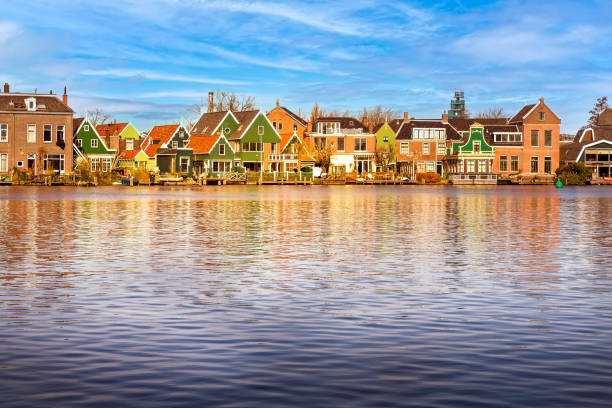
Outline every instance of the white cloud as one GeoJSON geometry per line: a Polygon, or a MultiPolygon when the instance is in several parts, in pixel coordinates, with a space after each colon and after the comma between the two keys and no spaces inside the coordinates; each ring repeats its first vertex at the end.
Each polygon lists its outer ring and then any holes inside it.
{"type": "Polygon", "coordinates": [[[205,77],[201,76],[189,76],[170,74],[159,73],[142,70],[118,69],[110,69],[106,70],[86,70],[82,72],[83,75],[113,78],[140,78],[148,80],[161,81],[183,82],[192,83],[217,84],[222,85],[244,85],[249,84],[248,82],[205,77]]]}
{"type": "Polygon", "coordinates": [[[9,21],[0,21],[0,44],[6,43],[10,40],[19,35],[22,31],[20,25],[15,22],[9,21]]]}

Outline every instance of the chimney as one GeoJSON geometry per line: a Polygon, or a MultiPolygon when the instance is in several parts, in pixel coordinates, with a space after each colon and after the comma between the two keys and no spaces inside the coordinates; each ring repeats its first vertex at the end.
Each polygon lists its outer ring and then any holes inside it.
{"type": "Polygon", "coordinates": [[[10,87],[8,83],[5,83],[4,86],[4,93],[8,93],[6,94],[10,93],[10,87]]]}
{"type": "Polygon", "coordinates": [[[540,104],[544,104],[544,97],[540,97],[539,100],[540,104]]]}
{"type": "Polygon", "coordinates": [[[208,113],[214,112],[213,111],[213,102],[214,94],[212,91],[208,93],[208,113]]]}
{"type": "Polygon", "coordinates": [[[313,131],[313,123],[312,121],[308,121],[307,127],[308,135],[309,137],[310,135],[313,131]]]}
{"type": "Polygon", "coordinates": [[[66,86],[64,88],[64,92],[62,96],[62,101],[64,105],[68,106],[68,98],[66,86]]]}
{"type": "Polygon", "coordinates": [[[409,117],[408,112],[404,112],[404,121],[405,123],[409,121],[409,117]]]}
{"type": "Polygon", "coordinates": [[[442,114],[442,121],[444,122],[448,122],[448,115],[446,111],[442,114]]]}
{"type": "Polygon", "coordinates": [[[364,127],[367,127],[368,126],[367,121],[367,115],[364,114],[362,117],[362,123],[364,127]]]}
{"type": "Polygon", "coordinates": [[[277,97],[276,102],[276,107],[279,108],[279,100],[277,97]]]}

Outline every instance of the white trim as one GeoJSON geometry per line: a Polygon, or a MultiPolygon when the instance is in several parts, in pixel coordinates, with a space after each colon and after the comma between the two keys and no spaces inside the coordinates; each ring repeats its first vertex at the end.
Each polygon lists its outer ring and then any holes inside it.
{"type": "Polygon", "coordinates": [[[26,124],[26,143],[37,143],[37,125],[35,124],[26,124]],[[29,138],[29,128],[30,126],[34,126],[34,141],[30,141],[29,138]]]}
{"type": "Polygon", "coordinates": [[[53,124],[43,124],[43,140],[42,138],[43,143],[53,143],[53,124]],[[50,140],[48,141],[45,140],[45,128],[46,126],[50,126],[50,140]]]}
{"type": "MultiPolygon", "coordinates": [[[[224,122],[228,115],[232,114],[231,115],[235,121],[239,126],[240,122],[235,116],[231,110],[228,110],[226,114],[219,122],[211,133],[212,134],[214,134],[218,129],[220,125],[224,122]]],[[[223,130],[221,132],[223,135],[223,130]]]]}
{"type": "Polygon", "coordinates": [[[586,149],[587,148],[600,143],[604,143],[608,144],[612,146],[612,141],[610,141],[602,139],[602,140],[595,141],[591,143],[584,146],[583,147],[577,157],[575,161],[578,162],[580,158],[584,153],[584,152],[586,149]]]}
{"type": "MultiPolygon", "coordinates": [[[[79,131],[81,128],[85,123],[87,121],[90,127],[91,130],[92,128],[94,132],[98,139],[102,144],[102,146],[106,149],[104,150],[116,152],[116,149],[109,149],[106,145],[104,141],[101,137],[97,131],[96,126],[92,126],[94,125],[86,118],[85,118],[79,127],[79,131]]],[[[90,148],[92,148],[91,145],[90,148]]]]}
{"type": "Polygon", "coordinates": [[[257,112],[257,113],[242,133],[241,136],[236,140],[240,140],[243,138],[244,134],[248,132],[250,128],[259,115],[262,115],[276,134],[279,140],[276,142],[262,142],[265,143],[280,143],[282,140],[281,136],[273,126],[269,119],[260,111],[257,112]]]}
{"type": "Polygon", "coordinates": [[[302,141],[297,134],[298,133],[294,131],[294,132],[292,135],[285,144],[285,146],[282,146],[281,151],[281,155],[284,150],[291,142],[294,138],[297,138],[300,143],[302,143],[302,141]]]}
{"type": "Polygon", "coordinates": [[[590,130],[592,132],[593,136],[594,139],[594,129],[590,127],[588,128],[586,128],[583,132],[579,140],[577,141],[580,143],[582,142],[584,135],[585,137],[586,132],[590,130]]]}

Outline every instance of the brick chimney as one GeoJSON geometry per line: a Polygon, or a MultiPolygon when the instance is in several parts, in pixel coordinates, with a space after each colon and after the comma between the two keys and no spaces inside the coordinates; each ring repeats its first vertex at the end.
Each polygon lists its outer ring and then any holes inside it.
{"type": "Polygon", "coordinates": [[[448,122],[448,115],[445,111],[442,115],[442,121],[444,122],[448,122]]]}
{"type": "Polygon", "coordinates": [[[362,117],[362,123],[364,127],[367,127],[368,126],[367,121],[367,115],[364,114],[362,117]]]}
{"type": "Polygon", "coordinates": [[[208,93],[208,113],[214,112],[213,111],[213,102],[214,94],[212,91],[208,93]]]}
{"type": "Polygon", "coordinates": [[[4,86],[4,93],[8,93],[6,94],[10,93],[10,87],[8,83],[5,83],[4,86]]]}
{"type": "Polygon", "coordinates": [[[64,92],[62,96],[62,101],[64,105],[68,106],[68,98],[66,86],[64,88],[64,92]]]}
{"type": "Polygon", "coordinates": [[[279,104],[279,100],[277,97],[276,102],[276,106],[278,109],[280,105],[279,104]]]}
{"type": "Polygon", "coordinates": [[[409,122],[409,117],[408,112],[404,112],[404,118],[403,120],[405,123],[409,122]]]}

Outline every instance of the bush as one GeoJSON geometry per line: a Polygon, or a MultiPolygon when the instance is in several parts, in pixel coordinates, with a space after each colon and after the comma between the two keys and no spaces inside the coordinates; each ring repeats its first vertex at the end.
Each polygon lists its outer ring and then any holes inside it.
{"type": "Polygon", "coordinates": [[[441,176],[437,173],[431,172],[427,172],[425,173],[417,173],[416,175],[416,179],[421,183],[425,183],[429,184],[434,183],[439,183],[441,179],[441,176]]]}
{"type": "Polygon", "coordinates": [[[245,167],[239,166],[234,166],[231,168],[231,172],[238,173],[245,173],[246,171],[245,167]]]}
{"type": "Polygon", "coordinates": [[[311,173],[313,172],[313,168],[309,166],[304,166],[306,167],[302,167],[301,171],[307,173],[311,173]]]}
{"type": "Polygon", "coordinates": [[[584,185],[590,180],[591,176],[591,172],[589,168],[582,163],[571,163],[561,167],[556,170],[557,179],[561,180],[564,185],[584,185]]]}

